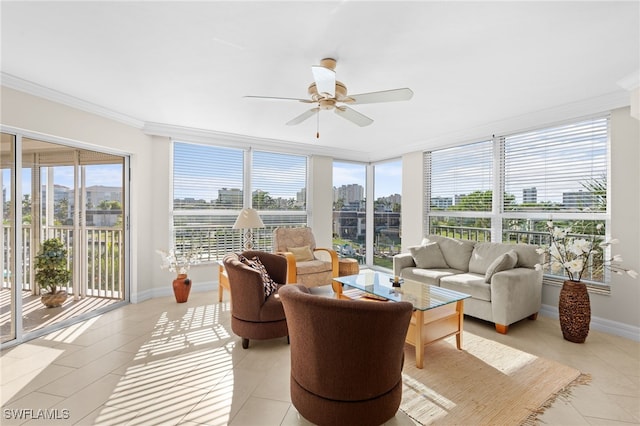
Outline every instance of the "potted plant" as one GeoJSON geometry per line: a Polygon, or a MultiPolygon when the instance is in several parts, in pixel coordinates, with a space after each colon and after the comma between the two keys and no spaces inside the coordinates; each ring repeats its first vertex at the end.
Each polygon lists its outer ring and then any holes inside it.
{"type": "Polygon", "coordinates": [[[35,278],[36,282],[45,293],[41,295],[41,301],[47,308],[60,307],[67,297],[67,292],[58,288],[67,284],[71,278],[71,272],[67,266],[67,251],[61,240],[57,238],[52,238],[44,241],[35,259],[35,278]]]}
{"type": "Polygon", "coordinates": [[[169,271],[177,273],[177,277],[173,281],[173,289],[177,304],[187,302],[191,287],[191,280],[188,278],[187,273],[191,265],[199,261],[201,250],[198,248],[192,248],[181,252],[172,249],[168,252],[161,250],[155,250],[162,258],[161,269],[169,269],[169,271]]]}
{"type": "MultiPolygon", "coordinates": [[[[583,343],[588,335],[591,317],[590,300],[586,284],[581,280],[587,268],[594,268],[595,272],[607,269],[616,274],[627,274],[633,278],[638,278],[638,272],[621,266],[622,259],[621,255],[613,255],[609,258],[605,257],[604,249],[617,243],[617,238],[605,242],[600,236],[594,235],[589,236],[572,234],[572,227],[560,228],[554,225],[553,220],[546,223],[549,235],[550,245],[538,248],[537,252],[545,256],[544,263],[535,265],[537,270],[549,267],[553,273],[565,275],[568,279],[564,281],[560,294],[558,307],[560,324],[564,339],[577,343],[583,343]],[[600,256],[601,260],[593,265],[592,256],[600,256]]],[[[596,232],[602,231],[602,224],[597,224],[596,232]]]]}

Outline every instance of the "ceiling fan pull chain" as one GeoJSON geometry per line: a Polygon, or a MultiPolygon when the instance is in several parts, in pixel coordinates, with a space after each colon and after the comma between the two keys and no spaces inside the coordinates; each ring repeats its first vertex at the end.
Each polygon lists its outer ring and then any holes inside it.
{"type": "Polygon", "coordinates": [[[317,117],[317,129],[316,138],[319,139],[319,123],[320,111],[319,111],[316,113],[317,117]]]}

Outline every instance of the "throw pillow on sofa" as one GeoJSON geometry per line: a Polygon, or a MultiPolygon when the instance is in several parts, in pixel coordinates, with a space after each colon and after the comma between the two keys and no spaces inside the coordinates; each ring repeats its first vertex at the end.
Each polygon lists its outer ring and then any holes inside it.
{"type": "Polygon", "coordinates": [[[434,268],[449,268],[447,263],[437,242],[433,242],[425,245],[409,247],[409,250],[417,267],[425,269],[434,268]]]}
{"type": "Polygon", "coordinates": [[[516,266],[518,259],[517,254],[514,250],[510,250],[495,259],[490,265],[487,269],[485,276],[485,282],[490,283],[492,277],[495,273],[500,272],[506,270],[512,269],[516,266]]]}

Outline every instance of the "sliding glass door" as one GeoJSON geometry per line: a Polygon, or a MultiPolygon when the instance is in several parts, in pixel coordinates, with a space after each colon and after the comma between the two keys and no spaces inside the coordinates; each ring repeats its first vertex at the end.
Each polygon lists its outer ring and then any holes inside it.
{"type": "Polygon", "coordinates": [[[3,199],[2,265],[4,273],[1,295],[1,312],[2,342],[21,341],[114,307],[127,299],[126,243],[125,224],[127,202],[125,177],[127,158],[19,135],[2,133],[2,177],[3,199]],[[68,295],[61,306],[50,308],[41,303],[41,296],[47,292],[36,278],[35,259],[46,241],[53,239],[60,241],[66,256],[66,266],[72,278],[58,287],[68,295]]]}

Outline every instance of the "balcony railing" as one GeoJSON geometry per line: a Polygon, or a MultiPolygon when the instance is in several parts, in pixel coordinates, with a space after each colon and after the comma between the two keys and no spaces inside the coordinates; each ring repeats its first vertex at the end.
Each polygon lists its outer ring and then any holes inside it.
{"type": "MultiPolygon", "coordinates": [[[[468,227],[456,225],[452,226],[446,225],[432,225],[430,233],[454,238],[485,242],[491,241],[491,230],[487,228],[482,228],[468,227]]],[[[550,242],[549,232],[542,231],[513,230],[509,229],[502,232],[502,242],[507,243],[520,244],[529,244],[539,246],[548,246],[550,242]]],[[[600,284],[604,284],[606,277],[602,269],[603,255],[602,249],[597,246],[597,251],[593,254],[589,256],[588,265],[583,276],[583,280],[600,284]]],[[[566,278],[554,272],[549,267],[544,270],[545,275],[557,279],[564,279],[566,278]]],[[[572,233],[568,235],[575,238],[592,239],[594,235],[572,233]]]]}
{"type": "MultiPolygon", "coordinates": [[[[75,239],[73,227],[65,226],[57,226],[43,228],[44,238],[60,238],[68,252],[67,266],[73,271],[74,244],[80,241],[82,245],[79,251],[85,262],[81,266],[81,277],[73,277],[80,285],[81,294],[92,297],[100,297],[122,299],[124,294],[123,250],[124,246],[123,234],[122,230],[108,227],[86,227],[83,238],[75,239]]],[[[31,234],[32,230],[30,225],[25,225],[21,228],[23,245],[20,254],[22,269],[22,290],[35,292],[34,288],[32,267],[35,254],[31,249],[31,234]]],[[[2,256],[5,267],[2,284],[2,288],[10,288],[13,281],[9,267],[11,263],[11,228],[3,225],[3,238],[4,244],[2,256]]],[[[73,295],[73,287],[70,282],[65,290],[73,295]]]]}

